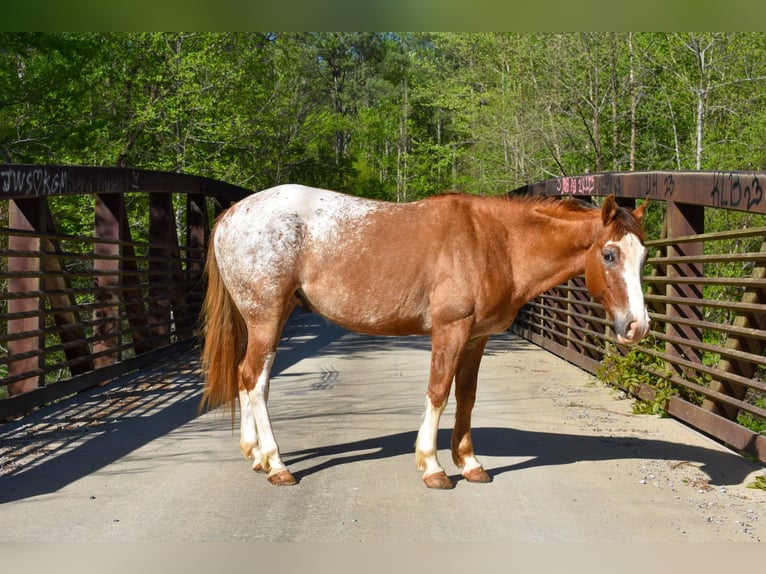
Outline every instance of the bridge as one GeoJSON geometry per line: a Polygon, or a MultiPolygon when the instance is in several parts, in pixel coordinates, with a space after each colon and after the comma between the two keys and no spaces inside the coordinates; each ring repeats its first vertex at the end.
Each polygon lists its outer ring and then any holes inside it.
{"type": "Polygon", "coordinates": [[[764,172],[645,172],[564,177],[529,186],[517,192],[588,198],[614,193],[625,206],[649,197],[665,221],[662,236],[650,238],[646,297],[653,325],[651,337],[635,351],[619,347],[599,306],[590,300],[579,277],[528,304],[509,333],[495,339],[482,370],[474,438],[495,482],[485,488],[460,482],[451,502],[423,489],[411,458],[426,379],[428,341],[366,338],[339,330],[311,315],[295,315],[286,329],[271,400],[282,450],[302,484],[293,495],[254,477],[240,457],[228,413],[195,414],[201,388],[196,352],[195,323],[203,290],[204,249],[213,216],[251,191],[196,176],[104,168],[4,165],[0,169],[0,188],[9,224],[0,230],[3,330],[0,334],[2,386],[0,440],[0,539],[168,539],[353,540],[357,539],[456,540],[549,539],[759,539],[756,518],[765,506],[744,486],[766,461],[766,447],[757,423],[766,419],[762,378],[764,329],[764,172]],[[672,418],[633,416],[628,401],[592,382],[595,371],[652,404],[665,407],[672,418]],[[735,212],[750,214],[743,225],[725,232],[705,233],[705,219],[735,212]],[[92,229],[72,229],[65,216],[73,204],[94,212],[92,229]],[[155,521],[170,505],[181,509],[173,526],[155,521]],[[72,511],[77,527],[44,518],[72,511]],[[402,518],[415,507],[426,514],[413,522],[402,518]],[[258,501],[268,497],[269,510],[259,516],[258,501]],[[250,513],[234,512],[251,495],[250,513]],[[198,526],[200,508],[204,506],[207,527],[198,526]],[[650,384],[648,373],[668,386],[650,384]],[[253,530],[260,516],[267,526],[253,530]]]}

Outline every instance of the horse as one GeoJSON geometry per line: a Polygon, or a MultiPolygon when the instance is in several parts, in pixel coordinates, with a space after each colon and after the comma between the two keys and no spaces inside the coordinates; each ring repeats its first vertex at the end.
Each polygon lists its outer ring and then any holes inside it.
{"type": "Polygon", "coordinates": [[[642,269],[647,252],[641,223],[647,202],[632,210],[618,206],[613,195],[606,197],[600,209],[576,200],[448,193],[408,203],[383,202],[289,183],[259,192],[236,203],[217,218],[211,233],[206,266],[208,285],[202,313],[204,343],[201,360],[205,379],[201,408],[212,409],[229,403],[233,415],[237,399],[241,408],[240,443],[242,454],[275,485],[294,485],[297,481],[281,459],[267,409],[271,369],[284,324],[298,304],[348,330],[375,335],[430,335],[432,346],[424,415],[415,444],[416,463],[428,488],[447,489],[455,486],[437,459],[437,430],[454,380],[456,412],[450,444],[453,461],[469,483],[492,481],[475,454],[471,433],[471,414],[475,403],[478,371],[488,337],[508,329],[523,303],[584,271],[588,291],[610,314],[619,343],[634,344],[646,335],[650,324],[642,293],[642,269]]]}

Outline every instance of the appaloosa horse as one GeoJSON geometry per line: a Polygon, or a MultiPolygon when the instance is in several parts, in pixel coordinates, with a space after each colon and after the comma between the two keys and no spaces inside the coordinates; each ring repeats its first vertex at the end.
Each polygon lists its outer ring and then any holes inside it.
{"type": "Polygon", "coordinates": [[[298,303],[349,330],[378,335],[430,335],[433,343],[424,419],[416,440],[416,461],[428,488],[450,488],[454,486],[437,459],[437,428],[454,379],[457,415],[451,440],[452,458],[469,482],[487,482],[492,480],[475,456],[471,435],[471,414],[475,399],[479,365],[489,335],[507,330],[523,303],[584,271],[588,290],[612,317],[618,340],[632,344],[646,335],[649,327],[640,281],[646,252],[641,224],[646,203],[632,211],[617,206],[613,196],[607,197],[599,210],[576,201],[446,194],[411,203],[399,204],[377,201],[296,185],[281,185],[247,197],[226,211],[214,226],[207,262],[208,290],[204,304],[205,338],[202,360],[207,379],[202,402],[212,408],[239,400],[241,411],[241,450],[274,484],[289,485],[297,482],[280,457],[267,410],[270,372],[285,321],[298,303]]]}

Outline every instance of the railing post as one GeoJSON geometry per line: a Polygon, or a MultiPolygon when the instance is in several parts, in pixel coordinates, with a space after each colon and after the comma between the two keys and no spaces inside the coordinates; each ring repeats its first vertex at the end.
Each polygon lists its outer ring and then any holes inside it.
{"type": "Polygon", "coordinates": [[[121,299],[120,259],[122,255],[121,240],[121,225],[124,218],[124,202],[122,194],[104,194],[100,193],[96,195],[95,212],[95,238],[107,241],[94,243],[94,269],[96,273],[97,290],[95,295],[94,324],[94,367],[98,368],[112,364],[121,359],[120,346],[119,306],[121,299]]]}
{"type": "Polygon", "coordinates": [[[185,297],[180,288],[181,275],[179,250],[175,216],[173,209],[171,193],[150,193],[150,213],[149,232],[150,236],[149,261],[149,295],[148,310],[149,322],[155,342],[155,348],[171,343],[171,330],[177,337],[179,328],[183,329],[186,313],[185,297]]]}
{"type": "Polygon", "coordinates": [[[214,215],[216,218],[230,207],[232,202],[230,200],[223,198],[214,198],[214,215]]]}
{"type": "Polygon", "coordinates": [[[189,260],[187,270],[199,273],[203,270],[205,258],[205,250],[206,242],[209,231],[207,220],[207,207],[204,195],[198,194],[187,194],[187,248],[189,252],[187,256],[189,260]]]}
{"type": "MultiPolygon", "coordinates": [[[[700,206],[669,201],[667,205],[667,226],[669,239],[700,234],[704,233],[704,207],[700,206]]],[[[703,339],[700,327],[672,323],[673,317],[700,321],[704,318],[701,308],[693,304],[677,303],[670,301],[666,313],[670,320],[666,327],[666,334],[689,341],[699,342],[703,339]]],[[[667,268],[667,278],[704,277],[703,263],[686,262],[669,264],[667,268]]],[[[666,290],[666,296],[676,298],[703,299],[702,287],[696,284],[680,283],[669,281],[666,290]]],[[[703,255],[704,251],[704,243],[695,241],[669,245],[667,255],[671,257],[703,255]]],[[[668,341],[666,347],[666,354],[696,362],[701,362],[701,354],[698,349],[668,341]]]]}
{"type": "Polygon", "coordinates": [[[206,256],[206,248],[209,232],[207,205],[205,196],[201,194],[187,194],[187,203],[186,252],[186,274],[190,290],[187,294],[187,304],[193,306],[195,314],[199,312],[202,296],[204,292],[204,286],[202,282],[206,256]]]}
{"type": "MultiPolygon", "coordinates": [[[[23,294],[31,294],[22,298],[11,297],[8,302],[8,311],[11,316],[16,314],[24,316],[8,320],[8,335],[29,333],[28,337],[8,340],[8,353],[10,357],[21,356],[8,364],[8,378],[27,373],[38,373],[27,378],[10,383],[7,388],[10,395],[16,395],[44,385],[44,376],[41,370],[44,364],[43,353],[45,342],[42,317],[43,309],[43,299],[39,294],[41,290],[41,238],[23,235],[9,235],[9,250],[24,253],[8,257],[8,269],[10,273],[8,289],[10,295],[23,294]]],[[[26,198],[9,201],[9,228],[38,233],[44,232],[45,198],[26,198]]]]}

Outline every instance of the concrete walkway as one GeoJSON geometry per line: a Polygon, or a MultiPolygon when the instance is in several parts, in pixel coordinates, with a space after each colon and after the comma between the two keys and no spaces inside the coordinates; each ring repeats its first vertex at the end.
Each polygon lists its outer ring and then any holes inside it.
{"type": "Polygon", "coordinates": [[[454,413],[448,405],[439,437],[441,462],[458,483],[453,491],[426,490],[414,463],[414,441],[423,410],[430,349],[429,339],[362,337],[329,325],[314,315],[298,315],[289,323],[275,367],[270,403],[274,428],[285,460],[300,482],[292,488],[274,488],[241,457],[228,409],[196,416],[201,387],[196,354],[170,358],[163,364],[0,427],[0,541],[380,541],[384,542],[451,541],[757,541],[765,538],[766,492],[744,488],[764,470],[673,420],[631,413],[631,401],[603,386],[582,371],[509,334],[491,340],[483,362],[474,417],[474,440],[478,455],[493,478],[492,484],[470,484],[460,478],[448,455],[449,429],[454,413]]]}

